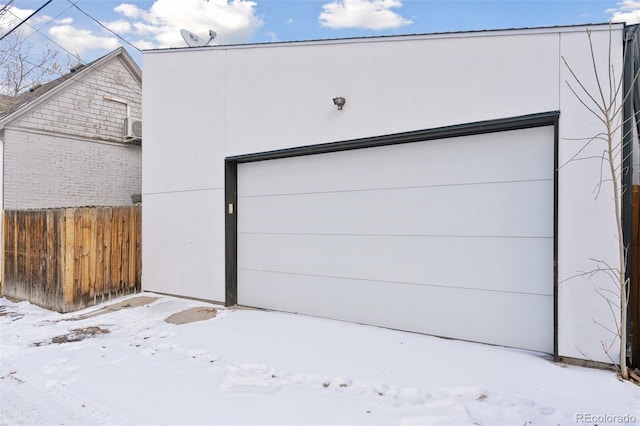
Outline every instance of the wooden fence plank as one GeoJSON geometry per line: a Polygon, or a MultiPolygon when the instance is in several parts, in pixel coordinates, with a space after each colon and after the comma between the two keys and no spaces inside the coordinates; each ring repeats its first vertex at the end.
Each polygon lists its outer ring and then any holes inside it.
{"type": "Polygon", "coordinates": [[[63,288],[64,296],[64,305],[69,306],[73,305],[74,297],[74,288],[75,278],[74,274],[75,242],[74,209],[65,209],[63,218],[65,231],[64,244],[64,251],[65,255],[63,288]]]}
{"type": "Polygon", "coordinates": [[[13,288],[6,283],[15,283],[15,266],[17,262],[16,255],[16,246],[17,242],[14,237],[15,229],[15,218],[13,212],[5,211],[3,215],[4,222],[3,229],[4,247],[3,264],[2,294],[6,294],[8,290],[13,292],[13,288]]]}
{"type": "Polygon", "coordinates": [[[104,208],[96,208],[95,223],[95,284],[94,303],[98,303],[98,297],[100,297],[102,302],[104,299],[104,283],[103,279],[104,275],[104,258],[103,254],[104,248],[103,242],[104,236],[104,208]]]}
{"type": "Polygon", "coordinates": [[[632,339],[631,344],[631,365],[635,367],[640,367],[640,185],[634,185],[632,188],[632,224],[630,257],[631,269],[630,292],[630,315],[632,339]]]}
{"type": "Polygon", "coordinates": [[[128,293],[128,281],[129,251],[130,241],[128,217],[128,213],[127,209],[123,208],[119,208],[121,211],[121,218],[122,246],[121,248],[122,264],[121,268],[122,288],[125,293],[128,293]]]}
{"type": "Polygon", "coordinates": [[[136,287],[137,291],[141,291],[142,262],[142,213],[141,207],[134,210],[136,211],[137,233],[136,256],[137,261],[136,270],[137,268],[136,277],[136,287]]]}
{"type": "Polygon", "coordinates": [[[122,290],[126,295],[128,286],[127,285],[128,269],[129,257],[128,259],[129,236],[128,227],[127,212],[125,208],[119,207],[120,213],[120,224],[122,237],[120,250],[121,250],[121,267],[120,271],[121,275],[121,286],[122,290]]]}
{"type": "Polygon", "coordinates": [[[22,278],[20,272],[21,272],[20,261],[21,261],[20,252],[21,241],[20,236],[20,222],[19,217],[17,214],[14,218],[14,257],[15,261],[14,266],[14,276],[13,289],[16,294],[18,294],[18,287],[20,284],[22,278]]]}
{"type": "Polygon", "coordinates": [[[116,295],[119,295],[120,285],[120,279],[119,268],[121,264],[121,258],[118,250],[121,244],[121,233],[119,232],[120,226],[119,222],[120,218],[119,211],[117,208],[112,208],[112,232],[111,263],[111,286],[116,295]]]}
{"type": "Polygon", "coordinates": [[[50,286],[46,278],[45,269],[46,271],[46,261],[45,257],[46,249],[46,245],[45,228],[46,224],[44,211],[36,211],[34,214],[36,225],[37,233],[34,233],[34,243],[35,247],[32,259],[36,273],[34,277],[35,281],[34,286],[37,290],[45,299],[49,299],[50,295],[50,286]]]}
{"type": "Polygon", "coordinates": [[[48,284],[44,275],[45,264],[44,259],[44,250],[43,245],[45,241],[44,234],[44,215],[42,211],[33,211],[33,219],[35,232],[31,232],[33,239],[33,248],[31,252],[31,261],[33,265],[34,274],[33,277],[33,287],[36,292],[36,297],[41,297],[48,298],[49,294],[48,292],[49,288],[48,284]]]}
{"type": "Polygon", "coordinates": [[[8,264],[5,260],[9,255],[7,248],[7,242],[10,240],[7,236],[7,231],[8,225],[6,221],[7,220],[7,216],[4,211],[0,210],[2,215],[2,224],[4,232],[3,233],[3,239],[0,243],[2,252],[1,257],[3,260],[0,266],[0,295],[5,293],[4,292],[5,279],[6,273],[6,269],[5,269],[8,264]]]}
{"type": "Polygon", "coordinates": [[[103,267],[104,282],[105,287],[104,291],[106,292],[109,298],[111,298],[113,289],[112,284],[112,276],[111,272],[112,258],[112,239],[113,217],[113,208],[105,209],[105,222],[103,238],[104,255],[105,261],[103,267]]]}
{"type": "Polygon", "coordinates": [[[78,296],[83,299],[88,297],[90,292],[89,267],[90,226],[87,211],[83,209],[77,209],[76,214],[78,217],[80,243],[77,247],[79,250],[79,257],[80,293],[78,296]]]}
{"type": "Polygon", "coordinates": [[[57,303],[62,299],[62,285],[61,281],[62,277],[60,265],[64,263],[61,259],[62,254],[60,248],[60,241],[62,241],[62,235],[64,235],[64,228],[61,233],[61,226],[62,222],[58,211],[51,210],[48,212],[51,217],[51,224],[48,231],[51,237],[51,263],[52,275],[54,278],[56,299],[52,302],[57,303]]]}
{"type": "Polygon", "coordinates": [[[74,219],[73,223],[74,229],[74,273],[74,303],[77,304],[82,302],[83,280],[84,276],[83,271],[83,254],[82,239],[83,235],[82,230],[82,210],[74,208],[73,213],[74,219]]]}
{"type": "Polygon", "coordinates": [[[135,291],[136,287],[136,267],[137,263],[136,254],[136,211],[133,209],[128,209],[129,233],[129,247],[128,258],[129,262],[128,275],[128,284],[129,292],[135,291]]]}
{"type": "Polygon", "coordinates": [[[19,266],[18,259],[19,253],[18,255],[19,234],[18,215],[16,214],[13,219],[14,226],[13,231],[14,242],[13,246],[14,258],[14,275],[13,273],[14,280],[13,285],[14,283],[14,292],[15,290],[15,286],[19,281],[19,266]]]}
{"type": "Polygon", "coordinates": [[[26,290],[26,297],[32,298],[32,272],[30,259],[29,255],[31,246],[31,239],[28,230],[31,229],[31,216],[28,212],[23,218],[20,231],[23,244],[21,251],[24,267],[23,272],[23,279],[25,283],[24,289],[26,290]]]}

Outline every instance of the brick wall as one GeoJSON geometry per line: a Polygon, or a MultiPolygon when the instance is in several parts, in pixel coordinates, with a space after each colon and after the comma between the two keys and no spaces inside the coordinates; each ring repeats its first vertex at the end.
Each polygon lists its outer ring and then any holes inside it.
{"type": "Polygon", "coordinates": [[[4,209],[15,209],[83,206],[98,205],[125,205],[132,204],[131,195],[141,193],[141,148],[137,146],[90,141],[7,129],[5,133],[4,154],[4,209]]]}

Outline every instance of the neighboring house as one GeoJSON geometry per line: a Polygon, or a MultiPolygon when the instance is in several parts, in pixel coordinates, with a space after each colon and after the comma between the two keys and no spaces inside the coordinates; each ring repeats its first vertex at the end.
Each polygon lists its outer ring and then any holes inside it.
{"type": "Polygon", "coordinates": [[[99,205],[104,206],[133,204],[132,197],[138,197],[141,191],[141,122],[141,71],[123,47],[118,49],[86,65],[77,66],[65,75],[14,97],[0,96],[0,127],[2,208],[7,209],[24,209],[99,205]],[[125,130],[125,121],[130,128],[125,130]]]}
{"type": "MultiPolygon", "coordinates": [[[[638,44],[635,27],[598,25],[193,48],[145,51],[144,131],[147,142],[143,155],[143,290],[319,316],[441,336],[541,351],[563,358],[609,362],[619,356],[615,333],[617,315],[601,294],[611,294],[615,302],[618,290],[605,273],[590,278],[580,273],[598,267],[593,259],[615,266],[619,260],[612,192],[606,181],[597,197],[593,193],[601,179],[601,146],[595,143],[581,151],[585,139],[602,132],[602,124],[576,98],[565,82],[572,78],[562,59],[571,65],[588,90],[597,93],[587,33],[590,29],[593,49],[605,79],[610,65],[616,76],[622,76],[624,43],[638,44]],[[570,161],[578,154],[595,160],[570,161]]],[[[625,109],[625,126],[631,126],[632,109],[625,109]]],[[[632,167],[625,152],[625,171],[632,167]]],[[[625,209],[631,204],[626,190],[625,209]]]]}

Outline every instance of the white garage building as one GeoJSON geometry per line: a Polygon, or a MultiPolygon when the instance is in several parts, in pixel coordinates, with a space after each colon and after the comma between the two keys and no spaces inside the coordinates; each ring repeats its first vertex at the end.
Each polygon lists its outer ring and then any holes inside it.
{"type": "Polygon", "coordinates": [[[612,190],[605,184],[596,198],[593,191],[602,177],[600,160],[569,160],[600,155],[603,147],[595,142],[580,152],[585,140],[602,131],[602,124],[581,104],[564,81],[572,79],[563,57],[589,90],[596,90],[586,28],[591,30],[595,54],[605,79],[610,35],[613,70],[622,76],[624,24],[582,26],[157,50],[144,52],[143,115],[145,146],[143,153],[143,289],[150,291],[311,315],[544,352],[560,357],[609,362],[618,350],[615,343],[608,356],[601,347],[616,340],[602,325],[614,328],[616,319],[598,290],[617,291],[606,276],[575,276],[595,267],[593,258],[616,265],[618,257],[612,190]]]}

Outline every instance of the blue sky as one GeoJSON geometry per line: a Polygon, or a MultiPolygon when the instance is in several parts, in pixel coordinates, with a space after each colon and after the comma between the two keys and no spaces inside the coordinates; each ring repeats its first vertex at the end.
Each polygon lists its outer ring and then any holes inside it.
{"type": "MultiPolygon", "coordinates": [[[[54,0],[22,27],[28,42],[37,45],[53,44],[79,56],[86,63],[123,44],[140,64],[141,55],[134,49],[84,15],[84,11],[140,49],[144,49],[185,46],[178,30],[185,28],[205,38],[210,28],[219,34],[212,44],[258,43],[267,42],[401,34],[409,34],[581,24],[606,22],[610,20],[632,23],[640,22],[640,1],[576,0],[312,0],[149,0],[140,1],[73,0],[82,11],[74,7],[70,0],[54,0]]],[[[46,2],[46,0],[14,0],[0,21],[0,33],[4,33],[23,18],[46,2]]],[[[1,0],[0,4],[7,4],[9,0],[1,0]]]]}

